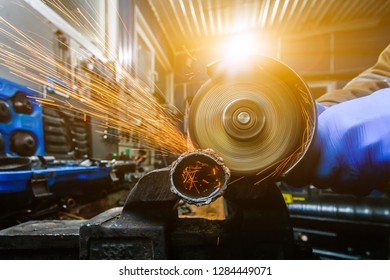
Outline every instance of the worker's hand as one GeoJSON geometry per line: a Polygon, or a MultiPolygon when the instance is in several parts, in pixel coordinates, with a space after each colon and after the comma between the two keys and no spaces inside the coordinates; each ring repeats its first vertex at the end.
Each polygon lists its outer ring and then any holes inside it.
{"type": "Polygon", "coordinates": [[[302,162],[286,181],[296,185],[311,183],[318,188],[331,188],[338,193],[350,193],[358,195],[365,195],[375,188],[380,187],[382,183],[390,179],[390,89],[382,89],[371,95],[332,106],[321,113],[318,118],[318,128],[313,146],[302,162]]]}

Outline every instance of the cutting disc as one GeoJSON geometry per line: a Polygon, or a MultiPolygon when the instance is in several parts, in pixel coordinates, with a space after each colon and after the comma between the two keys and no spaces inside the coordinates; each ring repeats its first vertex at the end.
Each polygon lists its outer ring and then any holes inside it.
{"type": "Polygon", "coordinates": [[[315,107],[307,88],[297,74],[280,62],[268,58],[258,59],[251,69],[240,72],[229,73],[224,69],[225,65],[220,63],[218,72],[213,74],[210,80],[203,85],[194,98],[190,108],[188,119],[189,135],[195,147],[203,149],[211,148],[223,158],[226,165],[234,175],[255,175],[265,171],[269,172],[276,167],[279,162],[289,157],[298,150],[302,150],[302,145],[312,138],[315,114],[315,107]]]}

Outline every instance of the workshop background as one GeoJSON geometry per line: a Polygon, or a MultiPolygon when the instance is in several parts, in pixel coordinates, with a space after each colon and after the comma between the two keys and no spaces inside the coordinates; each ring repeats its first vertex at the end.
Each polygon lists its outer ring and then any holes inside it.
{"type": "MultiPolygon", "coordinates": [[[[211,206],[196,207],[179,201],[177,230],[162,221],[163,233],[154,224],[147,229],[142,228],[148,216],[138,209],[136,222],[121,226],[135,229],[127,234],[135,238],[126,242],[127,235],[111,229],[102,219],[113,219],[120,214],[130,191],[146,172],[167,167],[178,158],[180,148],[159,149],[170,135],[138,120],[137,116],[147,105],[138,102],[138,97],[125,98],[106,100],[98,88],[87,86],[96,83],[122,97],[128,90],[161,109],[171,118],[168,122],[185,136],[188,126],[186,119],[187,110],[197,91],[209,78],[205,68],[208,64],[225,56],[254,52],[277,59],[292,68],[307,84],[314,99],[331,90],[342,88],[348,81],[375,63],[380,53],[389,43],[390,0],[75,0],[0,0],[0,128],[0,259],[25,259],[122,258],[126,259],[173,258],[261,258],[390,259],[390,200],[386,194],[375,192],[366,197],[358,198],[308,186],[300,189],[292,188],[283,183],[277,184],[288,210],[288,222],[267,212],[261,216],[255,232],[277,227],[269,219],[291,227],[292,241],[287,240],[283,229],[279,239],[260,234],[260,242],[248,234],[250,241],[256,243],[251,254],[237,253],[237,240],[245,239],[246,233],[236,232],[240,237],[223,238],[225,234],[212,232],[211,227],[221,228],[230,211],[225,201],[218,200],[211,206]],[[39,47],[42,52],[40,60],[31,55],[23,42],[39,47]],[[108,102],[92,111],[84,100],[108,102]],[[189,233],[182,229],[192,222],[204,223],[189,233]],[[115,102],[121,103],[119,112],[99,111],[105,106],[115,108],[115,102]],[[130,111],[131,118],[122,112],[124,106],[130,111]],[[116,120],[135,124],[121,126],[116,120]],[[200,237],[205,243],[192,245],[200,237]],[[154,146],[150,136],[158,135],[154,146]],[[208,249],[195,251],[196,246],[208,249]]],[[[160,204],[151,203],[144,212],[159,211],[160,204]]],[[[124,207],[128,211],[138,206],[124,207]]]]}

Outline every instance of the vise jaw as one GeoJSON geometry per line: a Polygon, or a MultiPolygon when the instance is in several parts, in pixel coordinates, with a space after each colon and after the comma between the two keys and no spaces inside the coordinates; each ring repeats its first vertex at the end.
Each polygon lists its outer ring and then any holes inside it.
{"type": "Polygon", "coordinates": [[[250,178],[240,180],[236,183],[229,186],[224,194],[225,203],[228,214],[226,220],[210,220],[199,218],[179,218],[176,209],[181,197],[171,192],[171,184],[169,176],[171,169],[169,167],[152,171],[140,179],[129,194],[123,208],[114,208],[103,213],[83,224],[80,229],[80,259],[285,259],[296,258],[293,240],[293,233],[289,221],[288,211],[283,198],[280,192],[274,183],[255,186],[250,178]]]}

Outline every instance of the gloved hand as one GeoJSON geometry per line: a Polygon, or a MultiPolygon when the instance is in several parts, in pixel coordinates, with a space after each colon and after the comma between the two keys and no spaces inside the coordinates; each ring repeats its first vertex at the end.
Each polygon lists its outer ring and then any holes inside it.
{"type": "Polygon", "coordinates": [[[318,118],[318,128],[313,146],[303,160],[302,164],[298,165],[286,181],[294,185],[301,185],[309,182],[319,188],[331,188],[338,193],[349,193],[359,195],[366,195],[386,181],[390,179],[390,88],[377,91],[370,95],[335,105],[323,111],[318,118]],[[301,182],[298,176],[303,174],[301,182]]]}

